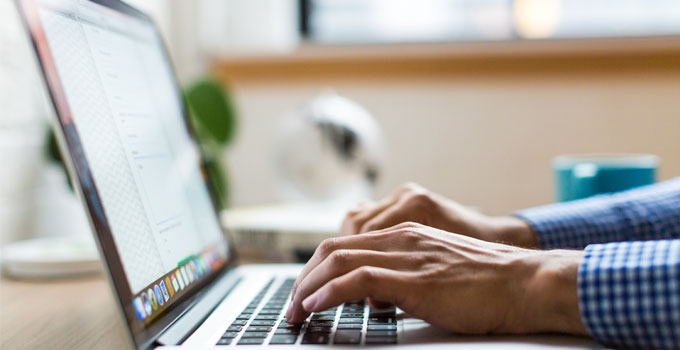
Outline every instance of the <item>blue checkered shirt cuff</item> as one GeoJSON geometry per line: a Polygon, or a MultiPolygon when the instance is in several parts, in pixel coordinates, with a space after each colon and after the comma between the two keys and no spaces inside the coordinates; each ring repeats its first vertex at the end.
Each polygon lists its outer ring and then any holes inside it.
{"type": "Polygon", "coordinates": [[[593,337],[602,343],[617,347],[643,349],[680,349],[680,240],[641,241],[589,245],[585,250],[585,257],[579,268],[578,291],[582,320],[593,337]]]}
{"type": "Polygon", "coordinates": [[[614,194],[597,196],[586,199],[548,205],[524,210],[514,215],[528,222],[535,230],[540,247],[544,249],[563,248],[571,248],[582,249],[589,244],[610,242],[680,238],[680,177],[656,184],[614,194]]]}

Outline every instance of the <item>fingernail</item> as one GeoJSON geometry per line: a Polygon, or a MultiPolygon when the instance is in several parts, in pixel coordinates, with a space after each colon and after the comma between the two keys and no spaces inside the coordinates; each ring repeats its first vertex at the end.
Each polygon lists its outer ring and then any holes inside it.
{"type": "Polygon", "coordinates": [[[305,310],[305,311],[309,312],[313,311],[316,306],[318,302],[318,293],[315,293],[305,299],[302,303],[302,305],[305,310]]]}

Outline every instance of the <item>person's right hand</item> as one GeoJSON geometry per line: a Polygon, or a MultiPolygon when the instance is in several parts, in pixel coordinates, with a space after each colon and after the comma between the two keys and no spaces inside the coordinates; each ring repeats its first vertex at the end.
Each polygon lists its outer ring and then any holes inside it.
{"type": "Polygon", "coordinates": [[[521,219],[513,217],[490,217],[477,212],[413,183],[408,183],[401,186],[390,196],[378,202],[364,202],[354,209],[349,211],[342,225],[341,232],[342,236],[357,234],[384,229],[405,222],[415,222],[446,231],[465,235],[487,241],[504,243],[522,247],[533,248],[537,247],[536,237],[530,225],[521,219]]]}

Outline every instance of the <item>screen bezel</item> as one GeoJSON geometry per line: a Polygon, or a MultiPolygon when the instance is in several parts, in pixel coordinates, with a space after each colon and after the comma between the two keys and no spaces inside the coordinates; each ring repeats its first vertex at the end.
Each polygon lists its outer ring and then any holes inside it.
{"type": "MultiPolygon", "coordinates": [[[[84,155],[82,143],[74,125],[72,113],[67,101],[66,95],[58,74],[57,68],[47,42],[47,38],[38,15],[38,4],[33,0],[16,0],[16,4],[36,54],[38,64],[44,78],[45,85],[56,116],[53,121],[54,130],[64,159],[71,178],[75,180],[74,187],[86,209],[96,241],[118,303],[135,346],[142,349],[150,347],[156,338],[187,310],[200,299],[202,295],[218,278],[236,265],[236,253],[229,235],[220,225],[229,254],[225,264],[197,283],[184,295],[167,308],[165,312],[148,325],[137,320],[133,302],[134,297],[125,274],[101,200],[87,160],[84,155]]],[[[149,16],[135,8],[119,0],[89,0],[89,1],[126,15],[133,17],[148,24],[154,31],[166,62],[173,72],[172,79],[175,93],[180,103],[184,123],[194,145],[203,153],[188,117],[188,110],[179,85],[167,48],[157,27],[149,16]]],[[[206,171],[202,166],[203,182],[209,190],[215,217],[219,221],[219,207],[206,171]]]]}

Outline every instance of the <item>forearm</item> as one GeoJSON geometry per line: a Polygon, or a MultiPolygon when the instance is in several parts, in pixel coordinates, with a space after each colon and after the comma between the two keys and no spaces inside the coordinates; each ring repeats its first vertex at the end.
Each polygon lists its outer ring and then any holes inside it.
{"type": "Polygon", "coordinates": [[[610,195],[599,196],[583,200],[561,203],[523,210],[514,215],[530,224],[536,235],[538,246],[544,249],[565,248],[582,249],[589,244],[622,241],[680,238],[680,178],[655,185],[610,195]]]}

